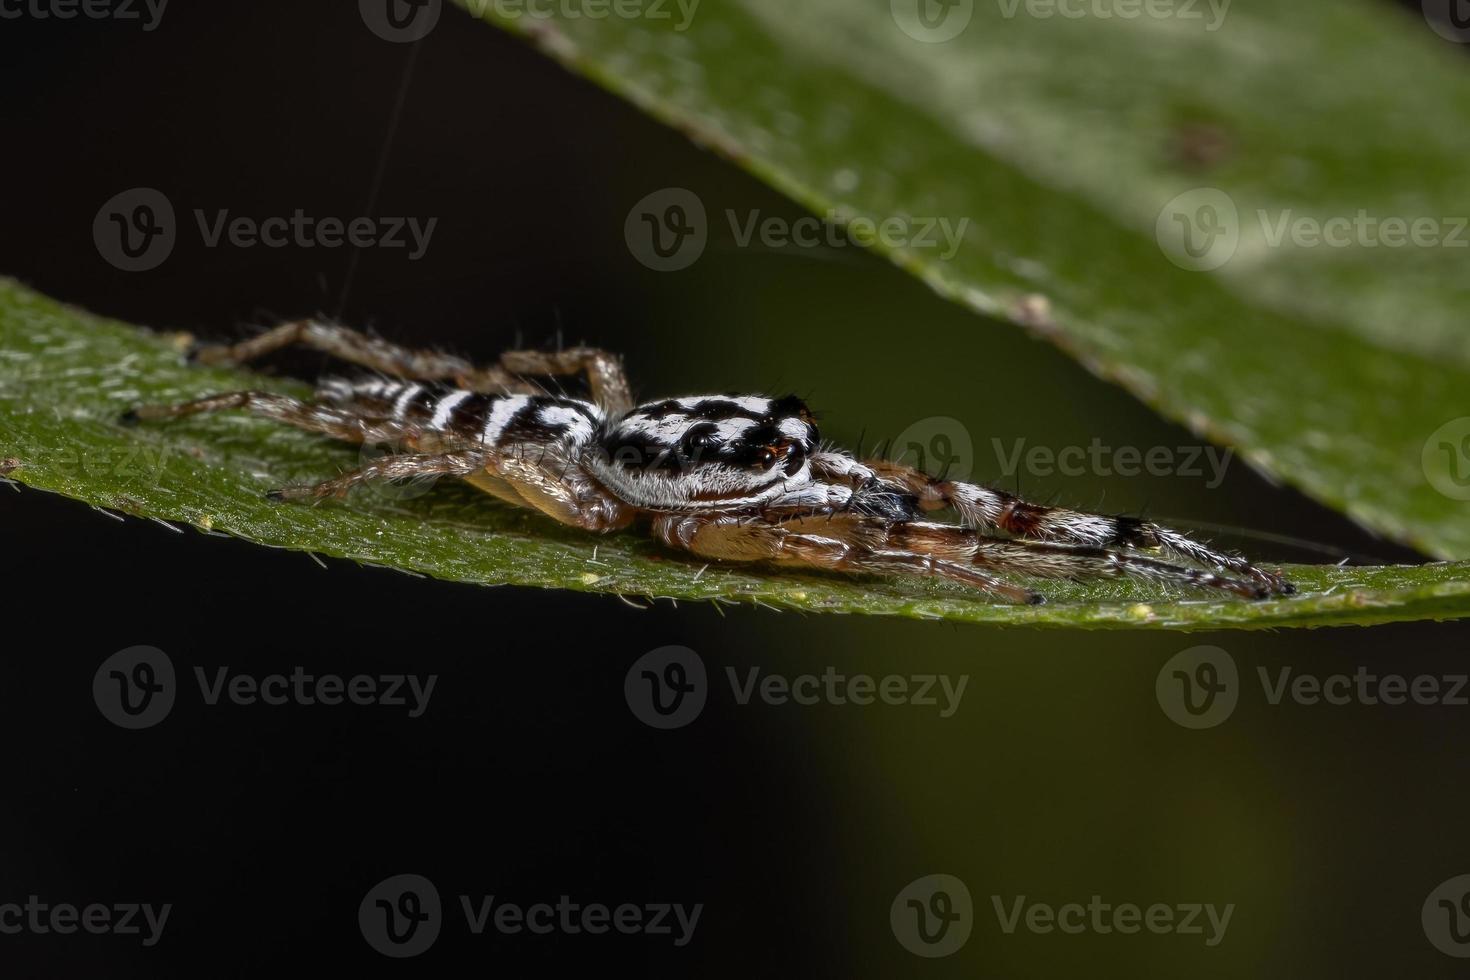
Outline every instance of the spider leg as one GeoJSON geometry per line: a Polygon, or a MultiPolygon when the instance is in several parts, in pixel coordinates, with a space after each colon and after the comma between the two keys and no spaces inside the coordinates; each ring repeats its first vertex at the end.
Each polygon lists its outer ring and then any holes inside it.
{"type": "Polygon", "coordinates": [[[499,365],[511,374],[548,377],[584,374],[594,401],[609,414],[625,412],[633,407],[632,394],[621,359],[615,355],[597,348],[577,347],[553,352],[529,350],[515,350],[502,353],[499,365]]]}
{"type": "MultiPolygon", "coordinates": [[[[274,393],[248,390],[217,394],[187,402],[169,405],[143,405],[124,413],[120,419],[124,424],[173,419],[222,410],[245,410],[255,415],[308,431],[324,434],[352,443],[373,442],[400,442],[415,446],[425,434],[420,427],[388,419],[367,417],[343,408],[305,401],[274,393]]],[[[433,439],[442,440],[445,434],[432,433],[433,439]]]]}
{"type": "Polygon", "coordinates": [[[456,452],[437,454],[408,454],[385,456],[373,460],[360,468],[314,485],[291,486],[269,491],[267,496],[274,500],[323,499],[329,497],[345,497],[352,488],[360,484],[376,480],[394,480],[443,475],[463,477],[484,466],[488,455],[485,451],[463,450],[456,452]]]}
{"type": "Polygon", "coordinates": [[[878,574],[907,574],[938,577],[953,580],[1010,602],[1034,604],[1044,601],[1039,594],[964,563],[948,560],[933,554],[886,549],[887,527],[880,523],[852,517],[806,517],[775,523],[764,523],[734,516],[698,515],[664,515],[654,520],[653,532],[669,545],[716,560],[766,562],[783,566],[878,574]]]}
{"type": "Polygon", "coordinates": [[[1249,599],[1265,599],[1275,593],[1267,586],[1253,579],[1234,578],[1125,551],[1090,546],[990,537],[969,528],[923,522],[912,522],[894,526],[890,538],[894,546],[908,553],[943,555],[952,559],[962,558],[996,573],[1079,580],[1102,578],[1133,578],[1184,586],[1218,589],[1249,599]]]}
{"type": "Polygon", "coordinates": [[[952,507],[966,526],[1009,533],[1020,539],[1096,549],[1128,548],[1157,551],[1171,558],[1203,564],[1246,577],[1273,594],[1290,594],[1296,589],[1278,574],[1259,568],[1241,556],[1217,551],[1169,528],[1137,518],[1105,515],[1031,503],[1009,493],[965,482],[939,479],[914,468],[884,460],[860,462],[841,453],[827,452],[813,456],[813,469],[828,478],[843,479],[858,487],[872,482],[895,485],[916,496],[920,509],[931,510],[952,507]]]}
{"type": "Polygon", "coordinates": [[[435,351],[402,347],[342,326],[309,320],[298,320],[278,326],[255,337],[230,345],[202,345],[193,351],[193,358],[203,365],[239,365],[288,346],[299,344],[388,375],[414,380],[453,380],[461,387],[478,393],[536,394],[540,389],[501,366],[478,367],[464,359],[435,351]]]}
{"type": "Polygon", "coordinates": [[[607,532],[627,527],[636,516],[637,510],[610,494],[578,465],[558,456],[520,451],[498,453],[488,459],[483,470],[468,477],[469,482],[511,503],[537,510],[561,523],[595,532],[607,532]]]}
{"type": "Polygon", "coordinates": [[[608,412],[622,412],[632,407],[631,391],[620,358],[597,348],[580,347],[554,352],[519,350],[502,353],[499,365],[477,366],[462,358],[430,350],[405,348],[339,325],[323,323],[307,319],[283,324],[252,338],[230,345],[207,345],[196,348],[193,355],[199,363],[213,365],[239,365],[288,346],[299,344],[388,375],[419,381],[447,380],[466,390],[487,394],[537,394],[542,389],[522,376],[586,375],[594,399],[608,412]]]}

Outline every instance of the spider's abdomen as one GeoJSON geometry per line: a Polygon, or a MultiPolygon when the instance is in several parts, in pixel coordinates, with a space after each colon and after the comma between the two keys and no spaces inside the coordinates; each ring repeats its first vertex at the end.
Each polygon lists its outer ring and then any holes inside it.
{"type": "Polygon", "coordinates": [[[325,379],[318,388],[317,399],[352,409],[364,415],[422,426],[425,432],[449,434],[459,439],[498,448],[522,444],[575,448],[584,446],[596,438],[604,419],[597,405],[577,399],[547,395],[497,395],[477,393],[441,384],[423,384],[394,380],[365,379],[361,380],[325,379]]]}

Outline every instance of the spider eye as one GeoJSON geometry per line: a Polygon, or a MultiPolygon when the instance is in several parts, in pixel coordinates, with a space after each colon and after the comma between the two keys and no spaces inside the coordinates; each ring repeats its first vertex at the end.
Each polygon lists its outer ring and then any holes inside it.
{"type": "Polygon", "coordinates": [[[707,452],[715,447],[716,443],[713,434],[706,429],[696,429],[688,434],[684,440],[684,452],[686,456],[695,457],[707,452]]]}
{"type": "Polygon", "coordinates": [[[778,460],[778,455],[774,448],[768,446],[761,449],[757,459],[758,465],[764,469],[768,469],[776,464],[778,460]]]}
{"type": "Polygon", "coordinates": [[[788,476],[795,476],[799,473],[806,461],[806,449],[799,443],[793,443],[788,446],[785,471],[788,476]]]}

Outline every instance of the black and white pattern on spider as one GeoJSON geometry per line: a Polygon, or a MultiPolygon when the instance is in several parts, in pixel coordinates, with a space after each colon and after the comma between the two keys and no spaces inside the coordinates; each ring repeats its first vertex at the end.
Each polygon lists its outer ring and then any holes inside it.
{"type": "Polygon", "coordinates": [[[664,543],[706,558],[862,573],[934,576],[955,581],[1008,601],[1041,603],[1043,596],[1010,577],[1077,579],[1110,576],[1221,590],[1256,600],[1295,591],[1281,576],[1152,522],[1033,504],[1003,491],[938,477],[886,460],[862,460],[821,442],[814,416],[798,397],[703,395],[634,404],[618,357],[592,348],[506,352],[495,366],[477,366],[450,355],[400,348],[339,326],[301,320],[232,346],[201,348],[195,355],[201,362],[237,364],[297,342],[374,370],[384,377],[324,380],[308,402],[259,391],[230,392],[172,406],[143,406],[124,416],[127,421],[165,419],[234,408],[351,442],[392,443],[410,451],[372,460],[360,468],[320,484],[272,491],[274,498],[318,500],[341,495],[362,482],[440,475],[456,476],[508,502],[591,532],[612,532],[640,522],[664,543]],[[535,379],[585,375],[589,400],[549,394],[535,379]],[[926,513],[952,510],[958,525],[924,520],[926,513]]]}
{"type": "Polygon", "coordinates": [[[314,400],[370,418],[376,418],[415,427],[456,440],[479,443],[496,449],[527,443],[538,445],[564,441],[568,448],[585,445],[597,436],[605,420],[602,412],[594,403],[552,395],[486,394],[446,385],[375,379],[358,380],[329,378],[319,384],[314,400]]]}

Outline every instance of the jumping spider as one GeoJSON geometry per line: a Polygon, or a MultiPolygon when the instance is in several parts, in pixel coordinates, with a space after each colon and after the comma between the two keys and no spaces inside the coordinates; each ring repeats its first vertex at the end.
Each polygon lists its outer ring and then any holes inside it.
{"type": "Polygon", "coordinates": [[[394,378],[324,379],[309,402],[257,390],[224,393],[173,406],[143,406],[125,415],[125,421],[165,419],[233,408],[354,443],[395,443],[412,453],[384,456],[330,481],[271,491],[273,499],[317,499],[343,495],[358,483],[435,475],[457,476],[501,499],[591,532],[614,532],[642,518],[665,544],[706,558],[869,573],[939,576],[1015,603],[1041,603],[1043,595],[1000,577],[1009,574],[1046,578],[1129,577],[1222,590],[1255,600],[1295,591],[1284,578],[1150,522],[1037,505],[1001,491],[935,476],[885,459],[863,461],[820,442],[813,416],[798,397],[696,396],[634,404],[619,358],[594,348],[506,352],[495,366],[479,367],[451,355],[399,347],[339,326],[299,320],[234,345],[200,348],[198,362],[236,365],[297,342],[394,378]],[[529,379],[585,374],[591,400],[549,394],[529,379]],[[920,520],[921,513],[948,507],[961,521],[956,525],[920,520]]]}

